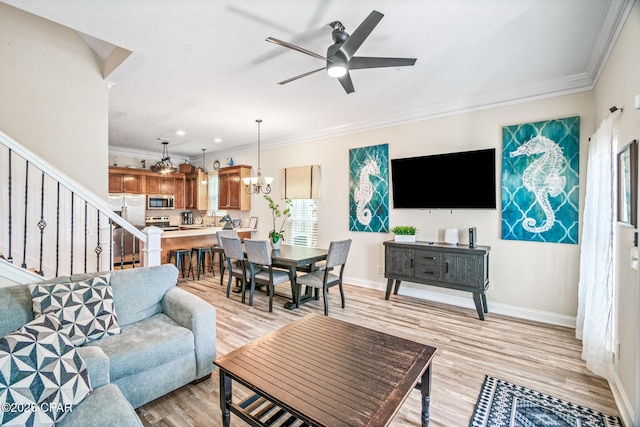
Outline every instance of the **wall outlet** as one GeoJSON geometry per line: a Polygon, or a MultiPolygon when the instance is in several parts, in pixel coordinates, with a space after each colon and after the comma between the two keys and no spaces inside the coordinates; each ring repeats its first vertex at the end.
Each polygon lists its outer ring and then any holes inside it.
{"type": "Polygon", "coordinates": [[[382,274],[384,273],[383,271],[383,267],[381,266],[379,266],[378,269],[378,274],[382,274]]]}

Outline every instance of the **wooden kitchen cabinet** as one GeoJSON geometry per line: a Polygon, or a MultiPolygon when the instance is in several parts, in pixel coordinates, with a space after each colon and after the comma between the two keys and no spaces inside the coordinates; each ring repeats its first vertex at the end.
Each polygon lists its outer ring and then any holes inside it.
{"type": "Polygon", "coordinates": [[[208,183],[203,184],[202,181],[207,179],[207,173],[200,171],[196,173],[187,175],[185,179],[185,209],[193,209],[202,211],[206,211],[208,208],[208,183]]]}
{"type": "Polygon", "coordinates": [[[124,193],[145,194],[145,177],[137,174],[113,173],[109,173],[109,193],[124,193]]]}
{"type": "Polygon", "coordinates": [[[174,201],[175,209],[186,209],[185,192],[185,178],[174,178],[174,189],[175,187],[174,196],[174,201]]]}
{"type": "Polygon", "coordinates": [[[243,165],[239,165],[218,169],[218,183],[219,187],[218,200],[218,209],[251,210],[251,195],[245,191],[242,179],[251,176],[251,166],[243,165]]]}
{"type": "Polygon", "coordinates": [[[176,179],[172,177],[156,176],[148,176],[146,179],[146,193],[153,195],[174,195],[175,191],[175,183],[176,179]]]}

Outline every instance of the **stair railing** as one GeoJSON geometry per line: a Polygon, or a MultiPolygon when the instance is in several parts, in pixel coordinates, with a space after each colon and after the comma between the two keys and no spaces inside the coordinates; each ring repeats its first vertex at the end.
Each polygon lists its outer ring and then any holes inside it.
{"type": "Polygon", "coordinates": [[[109,208],[107,202],[21,145],[4,133],[0,131],[0,188],[2,192],[0,199],[0,252],[7,261],[31,270],[45,277],[53,277],[83,272],[93,272],[113,269],[115,256],[120,255],[120,267],[124,268],[126,262],[134,266],[139,265],[160,265],[160,229],[152,227],[141,230],[129,223],[109,208]],[[136,240],[140,242],[138,254],[134,252],[129,260],[125,260],[124,244],[121,244],[121,254],[114,254],[114,228],[116,224],[124,230],[123,239],[131,239],[132,247],[136,248],[136,240]]]}

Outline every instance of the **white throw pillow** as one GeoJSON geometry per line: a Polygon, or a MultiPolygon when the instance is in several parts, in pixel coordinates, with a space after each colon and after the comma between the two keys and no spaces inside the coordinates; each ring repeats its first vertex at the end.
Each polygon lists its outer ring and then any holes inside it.
{"type": "Polygon", "coordinates": [[[52,426],[59,421],[89,394],[92,390],[85,363],[67,336],[56,316],[49,314],[35,319],[18,330],[0,338],[0,404],[3,408],[0,412],[0,426],[52,426]]]}
{"type": "Polygon", "coordinates": [[[89,341],[99,339],[107,335],[114,335],[120,333],[113,301],[112,289],[110,285],[110,273],[103,276],[96,276],[82,281],[57,284],[38,284],[30,286],[32,295],[33,310],[36,317],[43,314],[51,313],[56,315],[74,345],[81,345],[89,341]]]}

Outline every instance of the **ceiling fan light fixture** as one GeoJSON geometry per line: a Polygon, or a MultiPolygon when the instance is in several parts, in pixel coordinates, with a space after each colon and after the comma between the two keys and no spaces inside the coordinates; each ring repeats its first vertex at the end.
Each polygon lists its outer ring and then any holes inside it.
{"type": "Polygon", "coordinates": [[[327,71],[328,75],[335,78],[339,78],[343,76],[347,73],[348,70],[346,64],[338,62],[330,62],[327,67],[327,71]]]}

